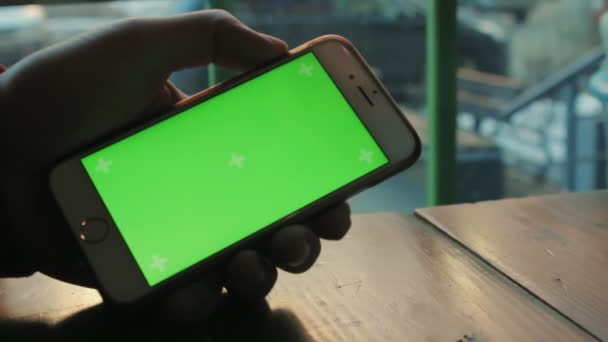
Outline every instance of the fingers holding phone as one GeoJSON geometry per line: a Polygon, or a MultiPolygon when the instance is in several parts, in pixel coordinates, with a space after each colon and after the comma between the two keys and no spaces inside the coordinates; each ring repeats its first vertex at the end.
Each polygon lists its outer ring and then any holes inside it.
{"type": "Polygon", "coordinates": [[[234,293],[253,298],[266,295],[276,279],[275,266],[293,273],[303,272],[313,264],[320,252],[320,238],[340,239],[350,224],[348,207],[341,203],[347,198],[407,168],[417,159],[420,152],[419,140],[397,105],[353,46],[342,37],[325,36],[294,49],[291,54],[180,103],[175,110],[106,140],[63,161],[52,171],[50,185],[56,200],[97,277],[105,296],[115,302],[130,303],[187,283],[197,274],[227,263],[226,287],[234,293]],[[103,222],[107,233],[102,241],[91,241],[84,223],[92,219],[103,222]],[[262,241],[271,241],[264,255],[253,251],[262,241]],[[307,226],[293,225],[305,221],[307,226]]]}
{"type": "Polygon", "coordinates": [[[320,236],[334,240],[342,238],[350,228],[350,210],[348,204],[343,203],[314,217],[308,225],[290,225],[279,230],[269,238],[268,242],[256,250],[248,249],[240,251],[228,261],[227,265],[220,271],[213,271],[206,274],[203,279],[198,280],[177,289],[163,300],[165,312],[171,317],[176,317],[184,323],[196,322],[212,314],[218,302],[223,287],[227,289],[228,293],[246,302],[262,300],[271,291],[279,277],[277,267],[291,273],[301,273],[313,266],[321,251],[321,245],[320,236]]]}

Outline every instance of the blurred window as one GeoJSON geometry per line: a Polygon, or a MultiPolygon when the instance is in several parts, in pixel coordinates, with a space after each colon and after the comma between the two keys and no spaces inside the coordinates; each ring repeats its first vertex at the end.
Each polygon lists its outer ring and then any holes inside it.
{"type": "MultiPolygon", "coordinates": [[[[602,60],[597,21],[608,6],[600,0],[460,0],[457,16],[458,44],[458,114],[457,201],[461,202],[600,188],[606,186],[604,102],[589,91],[589,79],[598,70],[602,60]]],[[[425,100],[425,68],[426,0],[226,0],[212,1],[213,5],[227,9],[254,29],[280,37],[292,47],[323,34],[333,33],[348,37],[362,53],[410,118],[425,140],[426,133],[425,100]]],[[[148,0],[74,3],[16,6],[0,6],[0,63],[8,65],[41,48],[124,17],[173,14],[207,8],[211,2],[204,0],[148,0]]],[[[411,169],[352,200],[355,211],[395,210],[406,211],[425,205],[424,158],[411,169]]],[[[176,72],[170,79],[189,94],[207,87],[209,78],[207,67],[176,72]]]]}

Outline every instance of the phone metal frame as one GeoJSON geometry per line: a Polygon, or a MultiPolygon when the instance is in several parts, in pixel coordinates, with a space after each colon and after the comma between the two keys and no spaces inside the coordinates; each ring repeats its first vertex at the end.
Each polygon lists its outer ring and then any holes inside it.
{"type": "Polygon", "coordinates": [[[266,66],[210,88],[176,104],[176,109],[148,123],[129,130],[112,139],[87,150],[61,163],[53,169],[50,175],[50,187],[98,282],[102,295],[114,303],[130,303],[174,287],[196,274],[214,265],[244,246],[249,246],[277,228],[292,223],[341,201],[407,168],[418,159],[421,149],[420,140],[392,97],[376,77],[372,70],[352,44],[342,36],[326,35],[308,42],[290,51],[289,55],[266,66]],[[276,222],[154,286],[149,286],[108,211],[92,183],[81,162],[82,157],[146,128],[212,97],[220,94],[301,55],[310,51],[314,53],[341,92],[389,159],[389,163],[309,205],[276,222]],[[86,242],[79,238],[82,221],[92,217],[105,219],[110,225],[108,233],[102,242],[96,243],[86,242]],[[362,94],[362,90],[368,94],[368,99],[362,94]]]}

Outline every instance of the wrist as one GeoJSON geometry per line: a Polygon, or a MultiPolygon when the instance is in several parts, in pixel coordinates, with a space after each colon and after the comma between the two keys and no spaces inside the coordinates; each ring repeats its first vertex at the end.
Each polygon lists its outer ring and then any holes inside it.
{"type": "MultiPolygon", "coordinates": [[[[30,261],[26,256],[14,232],[14,228],[10,218],[9,211],[6,203],[7,199],[5,195],[4,186],[0,183],[0,277],[24,277],[33,274],[35,270],[30,261]]],[[[6,98],[6,78],[2,75],[7,68],[0,64],[0,108],[6,109],[6,103],[8,102],[6,98]]]]}
{"type": "Polygon", "coordinates": [[[25,254],[19,239],[16,238],[6,207],[0,201],[0,277],[25,277],[31,275],[35,272],[35,269],[29,258],[25,254]]]}

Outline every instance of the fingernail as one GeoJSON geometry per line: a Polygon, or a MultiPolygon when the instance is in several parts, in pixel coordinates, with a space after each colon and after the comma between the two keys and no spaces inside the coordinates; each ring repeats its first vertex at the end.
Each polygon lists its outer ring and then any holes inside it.
{"type": "Polygon", "coordinates": [[[310,255],[311,251],[309,244],[305,243],[301,245],[301,250],[299,255],[296,259],[291,261],[287,263],[288,266],[293,267],[295,268],[300,266],[305,263],[308,259],[310,255]]]}

